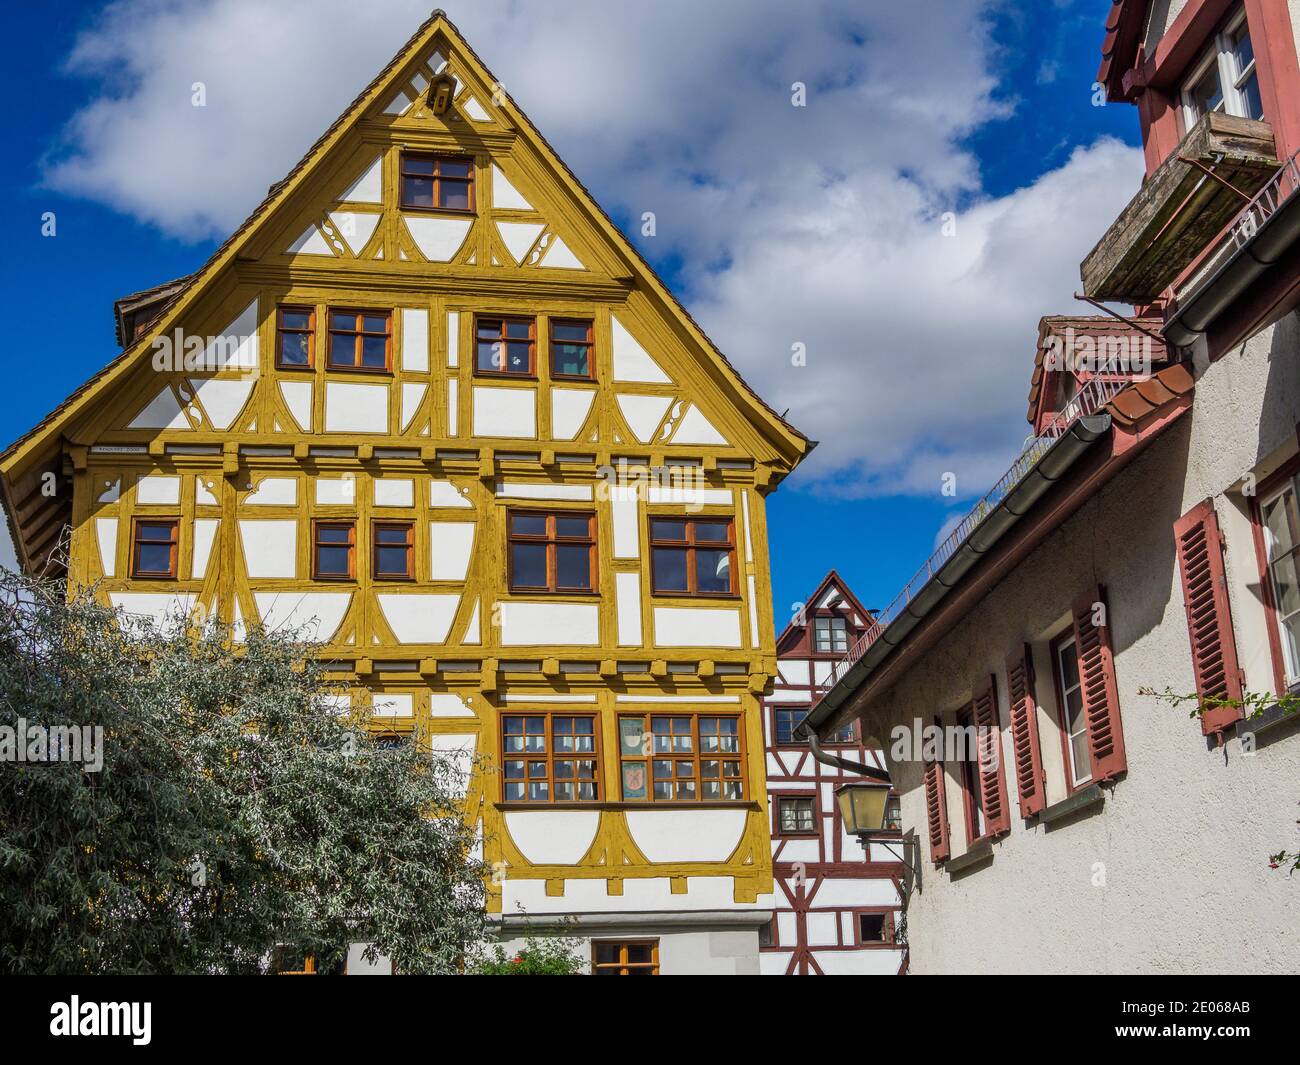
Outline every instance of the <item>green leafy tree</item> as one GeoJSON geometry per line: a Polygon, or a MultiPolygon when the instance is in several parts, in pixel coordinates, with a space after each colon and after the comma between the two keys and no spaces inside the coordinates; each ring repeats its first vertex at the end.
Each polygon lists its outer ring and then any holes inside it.
{"type": "Polygon", "coordinates": [[[528,935],[522,947],[509,952],[500,944],[480,948],[467,962],[466,972],[472,975],[579,975],[587,973],[587,962],[580,952],[580,940],[564,936],[528,935]]]}
{"type": "Polygon", "coordinates": [[[68,595],[64,586],[0,574],[0,738],[47,727],[84,726],[103,729],[102,768],[95,772],[68,762],[15,762],[13,744],[0,765],[0,968],[16,973],[245,973],[266,971],[272,951],[316,959],[318,972],[337,966],[350,942],[367,943],[405,973],[458,972],[468,947],[482,939],[484,904],[483,873],[461,810],[464,767],[415,743],[389,745],[372,739],[363,720],[341,715],[303,634],[251,630],[237,643],[222,626],[151,625],[117,615],[87,594],[68,595]]]}

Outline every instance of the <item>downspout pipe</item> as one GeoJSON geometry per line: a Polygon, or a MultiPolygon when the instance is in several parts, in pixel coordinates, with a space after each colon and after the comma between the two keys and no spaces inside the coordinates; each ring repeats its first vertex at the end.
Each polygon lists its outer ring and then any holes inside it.
{"type": "Polygon", "coordinates": [[[805,733],[808,739],[811,752],[816,760],[825,765],[846,770],[866,777],[874,781],[885,784],[891,784],[889,775],[884,771],[853,760],[830,754],[821,747],[815,730],[807,729],[805,733]]]}

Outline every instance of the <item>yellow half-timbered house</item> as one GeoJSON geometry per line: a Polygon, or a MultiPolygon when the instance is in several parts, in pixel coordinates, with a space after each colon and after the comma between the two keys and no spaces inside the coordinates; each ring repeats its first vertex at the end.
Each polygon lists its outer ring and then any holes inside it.
{"type": "Polygon", "coordinates": [[[311,625],[338,686],[383,729],[466,759],[467,816],[480,823],[493,876],[488,903],[511,935],[524,919],[541,926],[562,916],[588,940],[600,972],[757,971],[758,927],[771,917],[772,874],[759,698],[776,669],[764,500],[811,446],[749,390],[440,12],[435,13],[246,221],[193,276],[118,301],[120,355],[0,458],[5,504],[21,562],[33,571],[62,566],[127,613],[161,617],[179,608],[234,625],[311,625]]]}

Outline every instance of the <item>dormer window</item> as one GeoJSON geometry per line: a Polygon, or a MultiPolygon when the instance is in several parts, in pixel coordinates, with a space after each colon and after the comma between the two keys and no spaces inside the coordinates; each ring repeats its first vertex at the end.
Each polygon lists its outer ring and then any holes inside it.
{"type": "Polygon", "coordinates": [[[1255,57],[1244,10],[1239,10],[1220,32],[1216,33],[1206,51],[1192,69],[1183,89],[1182,97],[1186,127],[1190,129],[1205,114],[1216,111],[1259,121],[1263,116],[1255,57]]]}
{"type": "Polygon", "coordinates": [[[838,653],[846,653],[848,649],[848,635],[846,619],[840,616],[828,615],[814,617],[814,648],[817,652],[838,653]]]}

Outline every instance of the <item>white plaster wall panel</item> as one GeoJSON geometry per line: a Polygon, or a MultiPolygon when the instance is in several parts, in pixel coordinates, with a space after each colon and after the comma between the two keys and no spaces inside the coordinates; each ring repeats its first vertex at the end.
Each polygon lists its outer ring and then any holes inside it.
{"type": "Polygon", "coordinates": [[[672,438],[673,444],[692,444],[726,446],[730,443],[697,407],[692,405],[680,422],[672,438]]]}
{"type": "Polygon", "coordinates": [[[725,862],[738,846],[746,824],[747,810],[721,810],[628,810],[625,815],[630,834],[645,857],[652,862],[725,862]]]}
{"type": "Polygon", "coordinates": [[[322,477],[315,480],[315,500],[317,505],[346,506],[354,505],[356,501],[356,478],[351,476],[341,477],[322,477]]]}
{"type": "Polygon", "coordinates": [[[258,302],[255,297],[241,313],[219,336],[210,338],[205,350],[201,369],[212,370],[232,369],[253,370],[260,369],[258,331],[258,302]]]}
{"type": "Polygon", "coordinates": [[[480,609],[479,602],[475,600],[470,617],[461,643],[468,644],[478,644],[480,640],[480,609]]]}
{"type": "Polygon", "coordinates": [[[313,387],[312,382],[281,381],[278,386],[289,412],[300,428],[305,431],[312,431],[312,409],[313,387]]]}
{"type": "Polygon", "coordinates": [[[814,683],[817,685],[824,685],[828,683],[834,666],[834,662],[826,660],[814,660],[812,664],[813,666],[814,683]]]}
{"type": "Polygon", "coordinates": [[[472,121],[478,123],[489,123],[493,120],[475,96],[466,94],[459,106],[472,121]]]}
{"type": "Polygon", "coordinates": [[[685,912],[705,910],[725,910],[733,913],[762,912],[772,908],[772,896],[760,896],[755,904],[737,904],[734,900],[734,878],[729,876],[687,877],[688,891],[684,894],[672,894],[669,877],[625,878],[623,895],[609,896],[604,879],[571,879],[566,881],[564,896],[548,896],[545,892],[545,880],[509,877],[502,885],[504,913],[515,913],[521,910],[528,914],[607,913],[685,912]]]}
{"type": "Polygon", "coordinates": [[[138,505],[152,505],[175,506],[180,504],[180,476],[150,474],[140,478],[137,487],[136,501],[138,505]]]}
{"type": "Polygon", "coordinates": [[[800,839],[786,840],[781,851],[781,861],[802,861],[808,863],[819,861],[819,849],[816,840],[800,839]]]}
{"type": "Polygon", "coordinates": [[[472,553],[475,530],[475,522],[446,522],[436,521],[430,523],[431,560],[430,580],[464,581],[472,553]]]}
{"type": "Polygon", "coordinates": [[[101,567],[105,577],[114,577],[116,569],[116,556],[118,537],[118,520],[115,516],[107,518],[97,518],[95,522],[96,535],[101,561],[101,567]]]}
{"type": "Polygon", "coordinates": [[[447,406],[447,419],[449,436],[458,436],[458,415],[459,411],[458,396],[458,382],[453,378],[447,382],[448,401],[447,406]]]}
{"type": "Polygon", "coordinates": [[[401,397],[402,408],[400,428],[404,432],[409,428],[421,405],[428,388],[426,384],[405,382],[402,384],[401,397]]]}
{"type": "Polygon", "coordinates": [[[472,504],[452,482],[445,480],[432,480],[430,484],[430,494],[429,503],[430,507],[455,508],[472,508],[472,504]]]}
{"type": "MultiPolygon", "coordinates": [[[[836,877],[823,880],[815,900],[817,906],[829,908],[834,907],[886,907],[896,905],[898,901],[897,892],[891,880],[879,878],[843,879],[836,877]]],[[[862,853],[859,845],[855,841],[854,849],[842,852],[848,861],[859,861],[862,853]]]]}
{"type": "Polygon", "coordinates": [[[296,560],[298,523],[294,520],[239,520],[239,527],[249,579],[291,579],[296,577],[296,560]]]}
{"type": "Polygon", "coordinates": [[[401,116],[409,109],[413,100],[407,96],[404,91],[399,91],[386,106],[384,110],[385,114],[401,116]]]}
{"type": "Polygon", "coordinates": [[[112,606],[133,618],[153,623],[163,629],[186,623],[197,597],[190,593],[147,593],[109,592],[109,599],[112,606]]]}
{"type": "Polygon", "coordinates": [[[595,646],[599,644],[599,613],[597,605],[558,603],[501,602],[501,644],[508,646],[548,645],[583,646],[595,646]]]}
{"type": "Polygon", "coordinates": [[[245,505],[268,505],[291,506],[297,503],[297,479],[289,477],[265,477],[255,483],[253,490],[246,495],[243,501],[245,505]]]}
{"type": "Polygon", "coordinates": [[[309,225],[286,249],[286,255],[297,255],[301,254],[333,256],[334,253],[316,226],[309,225]]]}
{"type": "Polygon", "coordinates": [[[443,643],[446,639],[460,599],[459,594],[412,594],[391,593],[377,595],[377,600],[390,627],[399,643],[420,644],[443,643]]]}
{"type": "Polygon", "coordinates": [[[427,372],[429,368],[429,330],[427,310],[406,308],[400,311],[402,334],[402,368],[409,372],[427,372]]]}
{"type": "Polygon", "coordinates": [[[807,660],[801,659],[780,659],[778,663],[778,673],[781,680],[785,683],[793,685],[806,686],[810,685],[810,674],[807,660]]]}
{"type": "Polygon", "coordinates": [[[463,696],[453,692],[430,692],[430,716],[437,718],[467,718],[472,719],[476,717],[472,709],[467,705],[463,696]]]}
{"type": "Polygon", "coordinates": [[[328,213],[330,220],[341,235],[354,256],[359,255],[370,240],[382,216],[377,212],[333,211],[328,213]]]}
{"type": "Polygon", "coordinates": [[[613,535],[613,557],[623,559],[640,557],[640,543],[639,502],[634,486],[617,486],[609,489],[613,535]]]}
{"type": "Polygon", "coordinates": [[[497,228],[506,247],[517,263],[522,264],[527,254],[544,228],[543,224],[515,222],[497,222],[497,228]]]}
{"type": "Polygon", "coordinates": [[[495,163],[491,169],[492,179],[492,185],[493,209],[532,211],[534,208],[509,180],[495,163]]]}
{"type": "Polygon", "coordinates": [[[556,238],[549,246],[541,263],[544,267],[561,269],[578,270],[586,270],[585,266],[562,239],[556,238]]]}
{"type": "Polygon", "coordinates": [[[496,496],[503,498],[566,501],[590,501],[594,498],[592,485],[525,482],[498,482],[495,491],[496,496]]]}
{"type": "Polygon", "coordinates": [[[781,911],[777,913],[778,938],[783,945],[794,945],[798,940],[796,915],[789,911],[781,911]]]}
{"type": "Polygon", "coordinates": [[[385,477],[373,481],[373,487],[374,505],[378,507],[414,507],[414,481],[407,478],[389,478],[385,477]]]}
{"type": "Polygon", "coordinates": [[[201,518],[194,521],[194,539],[192,561],[192,579],[202,579],[205,575],[212,548],[220,523],[219,519],[211,519],[201,518]]]}
{"type": "Polygon", "coordinates": [[[807,688],[797,690],[777,689],[770,694],[764,697],[768,703],[786,703],[805,704],[809,703],[809,692],[807,688]]]}
{"type": "Polygon", "coordinates": [[[430,735],[430,747],[435,757],[447,761],[455,770],[460,780],[452,789],[463,799],[467,791],[476,752],[476,738],[474,734],[452,733],[435,734],[430,735]]]}
{"type": "Polygon", "coordinates": [[[327,432],[372,433],[388,433],[389,388],[385,385],[327,382],[325,396],[325,428],[327,432]]]}
{"type": "Polygon", "coordinates": [[[553,387],[551,391],[552,408],[551,413],[551,421],[552,437],[557,440],[572,440],[579,432],[586,421],[594,400],[596,392],[590,389],[570,389],[553,387]]]}
{"type": "Polygon", "coordinates": [[[694,609],[690,608],[656,607],[654,611],[654,635],[656,647],[712,647],[739,648],[741,644],[739,612],[735,609],[719,608],[694,609]]]}
{"type": "Polygon", "coordinates": [[[536,439],[536,392],[530,388],[507,388],[475,386],[473,390],[473,432],[475,436],[484,437],[536,439]]]}
{"type": "Polygon", "coordinates": [[[471,226],[471,221],[467,219],[435,218],[419,218],[404,216],[404,221],[412,239],[423,256],[429,261],[440,262],[450,261],[462,247],[471,226]]]}
{"type": "Polygon", "coordinates": [[[650,442],[668,407],[672,401],[672,397],[623,394],[618,394],[616,398],[622,415],[639,442],[650,442]]]}
{"type": "Polygon", "coordinates": [[[133,429],[147,429],[192,430],[192,426],[185,415],[175,394],[170,387],[166,387],[129,422],[127,427],[133,429]]]}
{"type": "Polygon", "coordinates": [[[744,557],[746,562],[752,561],[753,557],[752,538],[750,522],[750,509],[748,492],[743,489],[737,489],[735,494],[739,497],[741,506],[744,548],[745,552],[744,557]]]}
{"type": "Polygon", "coordinates": [[[593,694],[557,694],[549,691],[540,693],[539,692],[504,692],[501,697],[507,704],[515,704],[537,706],[545,706],[558,703],[586,703],[593,704],[597,702],[597,696],[593,694]]]}
{"type": "Polygon", "coordinates": [[[642,630],[640,584],[640,574],[634,572],[630,573],[618,572],[615,576],[618,640],[621,646],[639,646],[642,642],[642,630]]]}
{"type": "Polygon", "coordinates": [[[383,203],[382,190],[382,156],[377,156],[369,166],[338,199],[347,202],[378,204],[383,203]]]}
{"type": "Polygon", "coordinates": [[[600,811],[510,811],[505,814],[506,827],[514,843],[529,862],[536,865],[576,865],[592,846],[599,825],[600,811]]]}
{"type": "Polygon", "coordinates": [[[838,922],[834,913],[822,913],[811,911],[805,915],[805,928],[809,946],[833,946],[838,944],[838,922]]]}
{"type": "Polygon", "coordinates": [[[828,976],[839,975],[889,976],[896,975],[901,964],[902,951],[874,948],[863,950],[841,950],[814,952],[814,958],[824,974],[828,976]]]}
{"type": "Polygon", "coordinates": [[[620,382],[633,382],[671,384],[672,380],[634,337],[628,332],[616,315],[611,318],[614,379],[620,382]]]}
{"type": "Polygon", "coordinates": [[[666,485],[652,481],[648,486],[646,494],[648,502],[656,505],[679,504],[688,506],[731,505],[733,496],[730,491],[725,489],[701,489],[689,487],[675,483],[666,485]]]}
{"type": "Polygon", "coordinates": [[[740,697],[736,695],[649,695],[621,693],[615,696],[618,703],[667,703],[690,704],[715,703],[740,703],[740,697]]]}
{"type": "Polygon", "coordinates": [[[353,709],[353,697],[346,693],[331,693],[318,696],[320,704],[338,716],[342,717],[350,715],[353,709]]]}
{"type": "Polygon", "coordinates": [[[447,312],[447,331],[446,335],[447,353],[447,366],[452,367],[458,367],[459,339],[459,312],[447,312]]]}
{"type": "Polygon", "coordinates": [[[760,975],[769,975],[773,976],[784,975],[789,967],[790,961],[793,956],[792,952],[780,951],[764,951],[759,954],[760,975]]]}
{"type": "Polygon", "coordinates": [[[750,575],[747,579],[748,596],[746,605],[750,621],[751,647],[758,648],[759,644],[758,604],[756,588],[756,576],[750,575]]]}
{"type": "Polygon", "coordinates": [[[372,700],[371,715],[377,717],[409,717],[414,715],[414,701],[412,693],[375,693],[372,700]]]}

